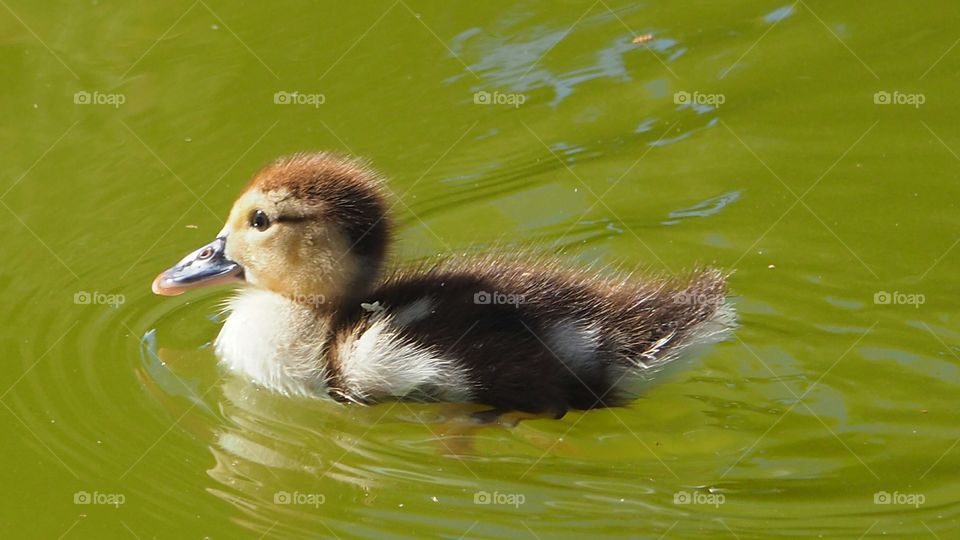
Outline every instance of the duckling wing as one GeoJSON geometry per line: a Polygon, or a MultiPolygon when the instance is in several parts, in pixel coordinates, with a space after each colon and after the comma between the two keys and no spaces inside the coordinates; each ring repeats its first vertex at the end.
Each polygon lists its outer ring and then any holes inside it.
{"type": "Polygon", "coordinates": [[[635,394],[626,383],[638,375],[645,377],[677,357],[691,344],[718,341],[734,326],[733,312],[725,300],[724,276],[715,270],[702,270],[685,281],[612,279],[548,268],[532,269],[509,264],[480,262],[467,267],[437,267],[416,273],[393,276],[371,293],[364,307],[356,307],[334,324],[337,337],[331,349],[331,364],[343,381],[344,392],[360,400],[377,400],[386,396],[455,401],[478,401],[504,409],[559,412],[621,403],[635,394]]]}

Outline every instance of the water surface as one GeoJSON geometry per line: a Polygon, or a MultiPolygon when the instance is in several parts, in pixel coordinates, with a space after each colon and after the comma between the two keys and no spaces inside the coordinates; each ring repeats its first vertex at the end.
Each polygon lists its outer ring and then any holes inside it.
{"type": "Polygon", "coordinates": [[[5,297],[0,340],[7,354],[0,376],[0,424],[6,432],[0,532],[4,537],[97,538],[529,537],[716,538],[830,537],[950,538],[960,526],[957,297],[960,134],[957,130],[958,10],[954,3],[715,2],[487,2],[451,6],[415,1],[240,4],[222,1],[39,3],[8,0],[0,11],[4,160],[0,168],[0,214],[7,215],[0,280],[5,297]],[[395,403],[366,408],[281,398],[218,370],[210,347],[224,290],[159,299],[148,290],[154,274],[215,235],[236,193],[256,168],[280,154],[328,148],[366,156],[389,177],[398,226],[395,258],[402,262],[494,243],[564,256],[581,264],[613,264],[675,274],[705,263],[729,269],[741,324],[736,338],[713,348],[628,407],[482,428],[464,425],[462,407],[395,403]]]}

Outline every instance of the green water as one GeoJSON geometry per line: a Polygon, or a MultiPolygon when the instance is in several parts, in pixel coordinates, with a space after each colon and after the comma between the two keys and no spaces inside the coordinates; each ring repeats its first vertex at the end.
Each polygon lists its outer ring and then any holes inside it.
{"type": "Polygon", "coordinates": [[[955,2],[580,2],[393,3],[69,2],[0,1],[1,129],[5,150],[0,170],[3,304],[0,428],[4,430],[0,536],[7,538],[300,538],[316,537],[575,538],[956,537],[960,516],[960,358],[955,277],[960,267],[958,84],[960,12],[955,2]],[[329,148],[364,155],[386,174],[398,203],[396,259],[406,261],[496,242],[597,264],[621,264],[677,273],[703,262],[729,268],[741,325],[736,338],[711,349],[628,407],[478,429],[465,427],[456,406],[391,404],[365,408],[279,398],[219,371],[208,345],[219,329],[215,314],[223,289],[159,299],[148,288],[155,274],[216,234],[237,191],[261,164],[283,153],[329,148]],[[276,92],[299,92],[284,103],[275,103],[276,92]]]}

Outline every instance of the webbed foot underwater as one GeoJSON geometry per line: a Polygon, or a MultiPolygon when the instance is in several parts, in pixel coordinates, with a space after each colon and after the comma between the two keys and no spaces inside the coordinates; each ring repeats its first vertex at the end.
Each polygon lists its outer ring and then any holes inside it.
{"type": "Polygon", "coordinates": [[[153,292],[172,296],[196,287],[233,282],[243,285],[228,306],[229,315],[214,345],[222,364],[264,386],[291,395],[322,397],[367,404],[394,399],[483,403],[499,411],[513,410],[561,415],[569,409],[586,409],[624,404],[638,395],[637,384],[694,346],[726,339],[735,324],[735,312],[726,299],[725,275],[714,269],[698,270],[685,279],[635,279],[567,269],[557,262],[534,259],[525,265],[514,255],[454,258],[424,267],[384,270],[390,231],[381,178],[362,162],[326,153],[295,155],[279,159],[257,173],[234,204],[224,228],[211,243],[194,252],[154,279],[153,292]]]}

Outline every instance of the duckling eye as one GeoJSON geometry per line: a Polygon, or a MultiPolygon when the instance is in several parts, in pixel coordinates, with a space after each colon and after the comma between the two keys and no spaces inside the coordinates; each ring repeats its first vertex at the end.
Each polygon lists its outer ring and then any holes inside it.
{"type": "Polygon", "coordinates": [[[268,217],[264,211],[260,210],[256,210],[251,216],[250,221],[250,225],[259,231],[263,231],[267,229],[270,225],[270,221],[268,217]]]}

